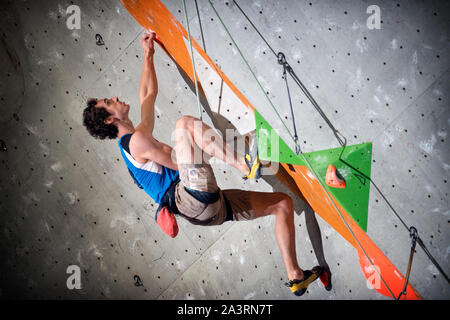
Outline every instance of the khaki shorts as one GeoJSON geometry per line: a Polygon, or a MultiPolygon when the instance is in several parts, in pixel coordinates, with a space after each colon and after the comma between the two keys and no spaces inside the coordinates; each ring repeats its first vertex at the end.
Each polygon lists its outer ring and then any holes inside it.
{"type": "Polygon", "coordinates": [[[178,166],[181,182],[176,186],[175,193],[175,199],[178,210],[193,224],[209,226],[214,225],[219,225],[225,222],[227,218],[227,210],[226,199],[232,212],[232,220],[236,221],[249,220],[253,219],[253,211],[250,205],[249,197],[252,192],[238,189],[221,190],[217,184],[212,167],[206,163],[201,164],[182,164],[178,166]],[[195,190],[212,193],[219,191],[219,198],[216,202],[209,204],[205,204],[199,201],[186,191],[184,187],[195,190]]]}

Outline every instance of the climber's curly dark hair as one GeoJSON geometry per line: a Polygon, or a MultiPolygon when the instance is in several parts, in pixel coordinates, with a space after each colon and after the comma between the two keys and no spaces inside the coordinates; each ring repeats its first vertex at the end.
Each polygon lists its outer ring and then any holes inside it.
{"type": "Polygon", "coordinates": [[[110,114],[105,108],[101,107],[94,107],[97,103],[97,99],[91,98],[87,102],[87,107],[83,111],[83,124],[87,129],[91,136],[95,137],[93,138],[104,140],[105,138],[112,139],[117,138],[118,133],[118,129],[115,125],[111,124],[105,124],[104,120],[108,118],[110,114]]]}

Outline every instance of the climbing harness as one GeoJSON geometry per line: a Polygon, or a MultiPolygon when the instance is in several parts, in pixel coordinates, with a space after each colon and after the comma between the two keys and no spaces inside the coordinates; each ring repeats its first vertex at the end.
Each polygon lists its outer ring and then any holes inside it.
{"type": "MultiPolygon", "coordinates": [[[[286,60],[285,56],[282,52],[276,53],[256,27],[237,3],[235,0],[233,2],[249,22],[269,48],[277,58],[279,64],[283,65],[283,78],[286,84],[293,123],[294,136],[286,126],[271,100],[268,96],[240,49],[234,40],[214,6],[210,0],[207,0],[215,13],[223,28],[230,38],[247,67],[282,124],[291,137],[295,144],[296,148],[296,153],[301,156],[307,165],[308,168],[317,178],[318,176],[314,169],[301,151],[298,145],[298,138],[295,125],[294,115],[287,77],[288,73],[325,121],[333,132],[340,145],[343,147],[338,159],[348,165],[356,171],[360,173],[372,183],[400,221],[411,234],[414,235],[413,239],[414,248],[416,243],[420,245],[429,258],[450,284],[449,278],[425,246],[423,242],[418,235],[417,229],[413,227],[409,228],[400,216],[386,198],[372,179],[360,171],[349,164],[341,158],[347,144],[347,139],[336,129],[295,73],[286,60]]],[[[369,256],[355,235],[350,226],[334,202],[320,179],[316,179],[339,215],[354,239],[388,290],[394,299],[397,298],[387,284],[369,256]]],[[[412,248],[408,269],[408,273],[405,282],[404,289],[398,297],[399,299],[402,294],[406,294],[406,288],[408,284],[414,250],[412,248]]]]}

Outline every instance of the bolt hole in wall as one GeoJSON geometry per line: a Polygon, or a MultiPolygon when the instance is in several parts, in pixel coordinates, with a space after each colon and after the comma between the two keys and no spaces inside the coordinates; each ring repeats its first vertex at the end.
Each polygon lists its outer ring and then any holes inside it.
{"type": "MultiPolygon", "coordinates": [[[[48,237],[54,243],[63,243],[61,235],[57,233],[67,221],[76,215],[86,211],[85,204],[80,204],[80,197],[75,197],[75,203],[70,205],[64,203],[64,197],[58,198],[65,192],[71,192],[71,187],[73,175],[82,175],[84,179],[84,185],[78,185],[79,190],[84,188],[106,199],[110,190],[104,187],[106,177],[115,171],[111,167],[112,163],[121,161],[115,153],[109,160],[104,160],[105,167],[98,167],[94,171],[94,160],[97,156],[96,145],[86,142],[80,143],[80,150],[86,150],[81,154],[70,149],[72,141],[82,140],[80,124],[73,116],[65,122],[66,128],[57,128],[58,122],[64,123],[62,118],[69,113],[70,108],[76,108],[72,103],[75,96],[80,91],[87,92],[92,79],[97,79],[98,75],[92,75],[88,70],[92,68],[96,72],[104,72],[113,75],[110,65],[118,56],[125,61],[116,70],[121,74],[138,74],[139,70],[137,65],[142,59],[142,54],[125,46],[132,42],[137,33],[120,28],[108,33],[113,26],[101,21],[107,17],[111,21],[121,18],[114,13],[114,5],[110,8],[98,8],[98,4],[93,4],[85,7],[84,3],[80,3],[81,13],[86,14],[86,19],[81,19],[82,26],[77,37],[67,36],[60,27],[68,16],[49,5],[46,7],[48,15],[55,14],[55,22],[49,22],[48,16],[42,17],[42,24],[36,25],[27,24],[27,33],[25,39],[30,39],[29,46],[22,51],[29,55],[31,61],[42,61],[31,68],[28,76],[29,83],[25,94],[30,94],[28,90],[34,90],[45,97],[44,102],[39,99],[28,99],[34,103],[24,103],[23,108],[9,115],[15,126],[24,126],[26,122],[38,124],[41,131],[39,136],[32,131],[27,130],[21,133],[27,140],[20,138],[14,139],[12,135],[7,138],[1,137],[6,145],[10,145],[9,152],[17,152],[13,157],[17,157],[17,163],[14,167],[11,160],[2,160],[2,165],[10,164],[12,168],[8,173],[14,174],[21,168],[29,168],[25,174],[21,174],[21,184],[8,189],[4,194],[4,198],[10,198],[14,194],[24,194],[23,187],[32,188],[49,182],[38,180],[48,178],[59,180],[58,188],[46,187],[41,191],[50,195],[45,200],[48,204],[41,201],[34,200],[27,205],[23,203],[14,205],[8,212],[20,212],[17,218],[27,223],[29,216],[24,213],[31,209],[47,220],[50,233],[48,237]],[[48,162],[61,158],[63,170],[47,170],[50,166],[48,162]],[[49,152],[39,153],[32,146],[38,146],[42,140],[51,146],[49,152]],[[91,56],[87,55],[78,61],[77,55],[84,51],[96,53],[91,56]],[[53,46],[50,37],[55,37],[62,45],[53,46]],[[40,110],[31,114],[34,118],[28,115],[31,104],[35,104],[34,110],[40,110]],[[65,70],[68,74],[61,77],[61,70],[65,70]],[[96,34],[102,35],[101,40],[95,38],[96,34]],[[97,170],[99,175],[90,178],[97,170]],[[48,54],[54,50],[54,57],[48,54]],[[73,132],[74,136],[69,136],[68,132],[73,132]],[[80,66],[83,71],[87,69],[86,73],[80,71],[80,66]],[[59,220],[58,215],[66,220],[59,220]],[[88,12],[83,13],[84,6],[88,12]],[[44,43],[47,49],[43,51],[44,43]],[[64,157],[65,152],[70,157],[64,157]],[[61,112],[57,117],[57,112],[61,112]]],[[[385,90],[377,68],[395,73],[401,69],[394,55],[404,55],[414,48],[407,35],[403,34],[403,41],[397,46],[398,50],[389,55],[381,55],[373,61],[374,68],[365,68],[361,78],[368,91],[375,91],[379,85],[385,90]]],[[[354,48],[351,36],[345,35],[351,39],[339,48],[340,56],[350,61],[345,62],[333,60],[326,65],[326,74],[335,77],[332,83],[313,81],[313,87],[317,93],[326,97],[330,88],[346,73],[344,66],[350,64],[360,57],[354,48]]],[[[105,201],[102,205],[97,205],[98,213],[88,219],[80,215],[80,223],[86,223],[95,228],[106,226],[119,215],[123,214],[125,210],[112,205],[105,201]],[[103,214],[107,214],[108,220],[104,220],[103,214]]],[[[431,74],[437,79],[440,75],[437,68],[433,69],[432,63],[439,65],[444,60],[444,55],[435,48],[431,49],[426,48],[434,62],[424,59],[420,67],[421,71],[413,70],[417,74],[425,78],[431,74]]],[[[407,94],[406,99],[415,100],[420,93],[413,83],[425,80],[415,79],[395,88],[396,92],[391,95],[407,94]]],[[[88,231],[79,231],[73,233],[72,243],[69,247],[64,244],[65,251],[71,254],[77,251],[75,244],[78,239],[97,241],[88,231]]],[[[315,50],[314,54],[324,57],[325,44],[314,37],[309,38],[306,32],[304,42],[308,44],[308,50],[315,50]]],[[[340,29],[338,25],[322,27],[326,33],[319,33],[321,29],[315,25],[310,25],[313,30],[324,39],[339,33],[340,29]]],[[[362,86],[354,89],[339,92],[338,96],[345,96],[354,100],[363,98],[359,96],[365,94],[362,86]]],[[[339,112],[331,102],[329,114],[339,115],[344,119],[348,119],[347,104],[339,104],[339,112]]],[[[341,8],[335,12],[329,10],[328,15],[343,16],[346,20],[355,15],[354,8],[341,8]]],[[[42,232],[36,228],[30,234],[30,238],[24,237],[24,242],[29,244],[30,248],[44,241],[36,236],[42,232]]],[[[418,38],[429,34],[426,25],[416,25],[411,21],[410,29],[418,38]]],[[[382,103],[386,110],[393,110],[405,105],[403,100],[397,96],[393,101],[382,103]]],[[[116,81],[113,77],[106,81],[98,80],[101,85],[111,90],[123,85],[125,81],[116,81]]],[[[366,42],[372,41],[379,36],[374,33],[365,35],[368,31],[361,27],[355,33],[366,42]]],[[[21,19],[20,23],[16,22],[10,24],[10,28],[5,31],[8,38],[14,34],[19,34],[19,27],[27,19],[21,19]]],[[[42,278],[49,279],[49,287],[59,288],[64,286],[54,282],[51,275],[47,271],[36,273],[42,278]]],[[[253,9],[262,25],[266,23],[264,18],[268,13],[265,7],[253,9]]],[[[135,235],[134,226],[124,224],[120,226],[121,235],[135,235]]],[[[17,6],[26,6],[24,12],[31,17],[35,14],[35,4],[23,2],[17,6]]],[[[387,123],[382,119],[375,117],[370,117],[369,121],[364,121],[374,127],[387,123]]],[[[129,197],[125,190],[121,190],[113,194],[120,196],[118,201],[128,204],[129,197]]],[[[433,115],[427,111],[416,113],[423,121],[424,127],[433,115]]],[[[388,32],[387,28],[395,24],[387,16],[379,23],[383,24],[382,30],[388,32]]],[[[298,17],[292,18],[288,21],[296,29],[301,28],[303,21],[298,17]]],[[[292,59],[298,68],[305,68],[309,64],[307,59],[292,59]]],[[[424,192],[421,197],[431,202],[440,197],[431,192],[424,192]]],[[[116,242],[106,242],[105,254],[119,246],[116,242]]],[[[434,103],[445,103],[444,95],[430,99],[430,107],[434,103]]],[[[405,10],[412,4],[404,2],[390,5],[405,10]]],[[[416,134],[415,126],[411,124],[411,128],[404,129],[404,133],[412,136],[416,134]]],[[[170,105],[183,106],[184,100],[171,98],[170,105]]],[[[274,35],[277,40],[287,40],[289,32],[274,35]]],[[[387,144],[392,152],[403,142],[395,142],[387,144]]],[[[6,71],[6,79],[12,80],[15,74],[13,69],[6,71]]],[[[137,255],[143,259],[151,259],[150,254],[138,251],[137,255]]],[[[14,233],[18,236],[25,233],[20,229],[8,229],[10,234],[14,233]]],[[[439,16],[436,9],[430,7],[429,15],[435,18],[439,16]]],[[[305,2],[306,9],[321,6],[313,2],[305,2]]],[[[52,265],[60,265],[63,259],[49,259],[52,265]]],[[[190,247],[180,249],[187,255],[195,251],[190,247]]],[[[16,260],[15,265],[18,269],[24,268],[23,261],[16,260]]],[[[252,264],[252,271],[262,269],[261,264],[252,264]]],[[[253,31],[251,27],[243,23],[243,29],[248,33],[253,31]]],[[[408,168],[409,175],[418,175],[425,170],[421,169],[414,173],[408,168]]],[[[447,184],[448,177],[439,176],[440,183],[447,184]]],[[[0,101],[2,105],[8,102],[7,97],[2,94],[0,101]]],[[[304,139],[302,143],[314,145],[316,141],[304,139]]],[[[394,191],[400,188],[400,184],[389,184],[394,191]]],[[[420,156],[427,159],[434,158],[432,154],[424,154],[420,156]]],[[[150,243],[158,246],[163,242],[156,239],[150,243]]],[[[446,137],[440,137],[436,140],[444,145],[446,137]]],[[[168,261],[173,268],[176,263],[172,257],[168,261]]],[[[235,292],[227,291],[225,295],[235,297],[235,292]]],[[[273,293],[270,288],[263,291],[266,295],[273,293]]],[[[99,291],[102,296],[108,295],[107,290],[99,291]]],[[[349,135],[358,140],[360,133],[349,135]]],[[[198,235],[198,239],[202,241],[208,236],[198,235]]],[[[61,291],[53,291],[55,297],[59,297],[61,291]]],[[[320,124],[315,126],[318,130],[325,131],[320,124]]],[[[430,235],[430,239],[440,239],[439,236],[430,235]]],[[[412,214],[419,209],[406,209],[412,214]]],[[[42,265],[37,265],[38,270],[46,270],[42,265]]],[[[309,75],[305,69],[300,69],[305,76],[309,75]]],[[[338,123],[339,127],[345,127],[346,122],[338,123]]],[[[362,126],[357,129],[362,133],[366,128],[362,126]]],[[[232,8],[232,2],[228,1],[225,5],[232,8]]],[[[314,20],[323,21],[318,14],[314,20]]],[[[380,154],[378,160],[383,161],[384,155],[380,154]]],[[[303,101],[299,101],[298,105],[303,108],[303,101]]],[[[286,114],[283,119],[289,120],[290,116],[286,114]]],[[[101,262],[102,258],[99,256],[94,259],[101,262]]],[[[136,216],[135,221],[142,222],[140,218],[136,216]]],[[[245,277],[241,277],[239,282],[244,282],[245,277]]],[[[305,11],[301,14],[305,15],[312,14],[305,11]]],[[[189,91],[188,86],[183,86],[184,90],[189,91]]],[[[348,102],[349,106],[359,102],[348,102]]],[[[210,22],[217,22],[211,16],[210,22]]],[[[233,46],[232,42],[227,42],[229,47],[233,46]]],[[[161,83],[161,87],[169,85],[166,83],[161,83]]],[[[240,120],[241,116],[236,114],[236,119],[240,120]]],[[[173,67],[171,63],[167,63],[167,67],[173,67]]],[[[217,85],[212,80],[210,86],[217,85]]],[[[406,31],[398,29],[399,34],[406,31]]],[[[263,51],[263,55],[268,55],[267,51],[263,51]]],[[[2,226],[8,226],[2,220],[2,226]]],[[[230,257],[236,256],[229,252],[230,257]]],[[[231,109],[225,109],[229,114],[231,109]]],[[[182,9],[177,12],[183,14],[182,9]]],[[[161,280],[159,274],[156,279],[161,280]]],[[[163,118],[157,115],[158,120],[163,118]]],[[[374,158],[373,163],[378,164],[374,158]]],[[[249,10],[253,7],[250,3],[249,10]]],[[[135,22],[130,20],[130,25],[135,22]]],[[[152,205],[152,210],[157,209],[152,205]]],[[[393,224],[396,229],[398,224],[393,224]]],[[[9,182],[9,178],[3,180],[9,182]]],[[[30,252],[26,251],[27,257],[30,252]]],[[[325,239],[330,240],[327,235],[325,239]]],[[[166,283],[160,286],[165,287],[166,283]]],[[[443,70],[447,70],[444,65],[443,70]]],[[[450,220],[446,219],[449,224],[450,220]]]]}

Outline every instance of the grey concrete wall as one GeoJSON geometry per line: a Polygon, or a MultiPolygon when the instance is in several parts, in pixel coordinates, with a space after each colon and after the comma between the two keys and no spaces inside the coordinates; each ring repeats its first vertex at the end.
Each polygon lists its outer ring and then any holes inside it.
{"type": "MultiPolygon", "coordinates": [[[[190,225],[180,220],[180,234],[174,240],[165,236],[154,222],[155,204],[145,193],[135,187],[122,161],[116,141],[94,141],[82,126],[81,113],[87,97],[118,96],[132,105],[131,118],[136,125],[139,120],[138,88],[143,54],[138,39],[143,30],[117,1],[84,1],[1,1],[1,35],[0,138],[8,149],[1,153],[0,233],[1,267],[0,294],[1,298],[124,299],[296,299],[283,284],[287,279],[275,238],[273,217],[207,228],[190,225]],[[66,285],[68,265],[80,266],[82,274],[82,289],[70,291],[66,285]],[[70,30],[66,27],[67,9],[73,2],[81,8],[81,30],[70,30]],[[97,46],[94,39],[97,33],[102,35],[105,45],[97,46]],[[134,285],[134,275],[140,276],[143,286],[134,285]]],[[[373,145],[372,178],[409,226],[414,225],[432,254],[449,274],[449,209],[448,186],[450,155],[447,138],[450,123],[449,98],[449,5],[443,1],[258,1],[238,2],[274,48],[285,53],[289,62],[336,127],[353,144],[371,141],[373,145]],[[366,7],[376,3],[381,9],[382,29],[368,30],[366,7]]],[[[333,290],[327,293],[317,281],[301,299],[387,299],[366,286],[354,249],[318,216],[325,258],[333,274],[333,290]]],[[[219,12],[286,123],[291,127],[291,119],[280,67],[265,45],[231,1],[214,1],[219,12]]],[[[289,143],[287,135],[240,59],[206,1],[198,0],[207,52],[237,86],[289,143]]],[[[170,144],[173,124],[183,114],[198,115],[195,95],[163,51],[157,48],[155,61],[159,84],[159,93],[156,105],[156,138],[170,144]]],[[[369,206],[368,234],[398,268],[405,273],[409,252],[409,237],[376,190],[372,187],[369,206]]],[[[300,91],[291,86],[301,146],[306,152],[339,146],[327,126],[300,91]]],[[[450,299],[449,285],[418,247],[410,281],[426,299],[450,299]]],[[[214,161],[213,165],[220,187],[287,192],[274,177],[244,182],[236,170],[214,161]]],[[[318,263],[307,229],[301,201],[296,199],[296,240],[299,263],[305,270],[318,263]]],[[[193,1],[187,1],[193,37],[201,44],[200,31],[193,1]]],[[[184,24],[182,1],[164,0],[164,4],[184,24]]],[[[229,115],[233,125],[239,127],[246,118],[229,115]]]]}

